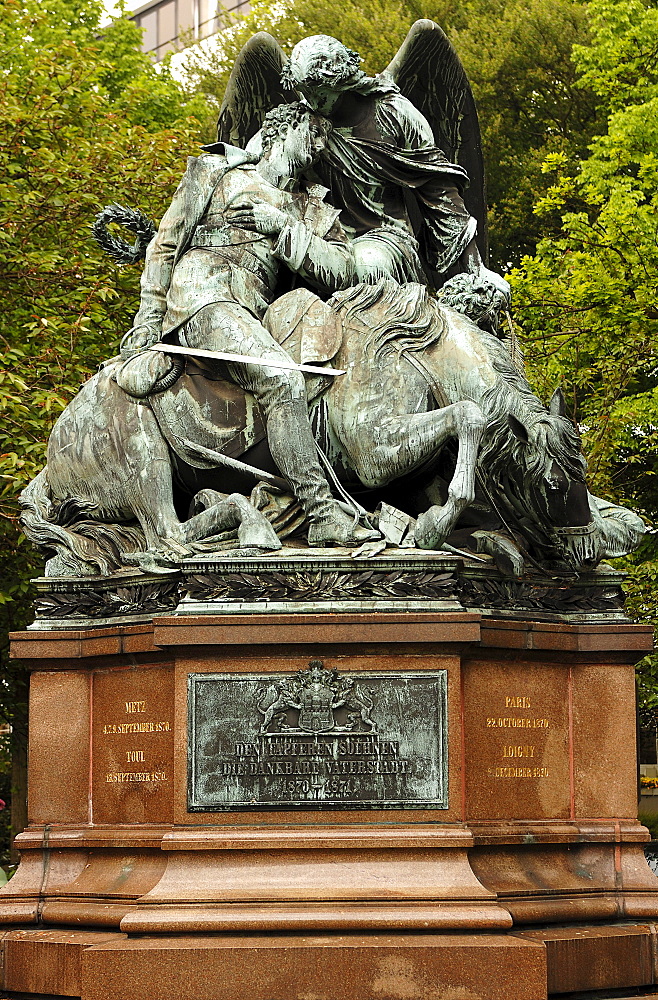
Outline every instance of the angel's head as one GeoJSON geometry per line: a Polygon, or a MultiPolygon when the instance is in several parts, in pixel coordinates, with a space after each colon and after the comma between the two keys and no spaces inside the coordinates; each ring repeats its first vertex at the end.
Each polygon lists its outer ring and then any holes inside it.
{"type": "Polygon", "coordinates": [[[286,161],[291,171],[297,176],[317,159],[324,148],[327,136],[331,129],[331,123],[325,118],[311,111],[307,105],[298,102],[278,106],[267,113],[261,127],[262,153],[263,157],[286,161]]]}
{"type": "Polygon", "coordinates": [[[361,57],[354,51],[349,49],[335,38],[325,35],[315,35],[304,39],[295,46],[287,63],[282,72],[281,79],[283,83],[300,91],[312,107],[323,112],[329,111],[340,94],[345,91],[354,89],[367,78],[365,74],[360,68],[361,57]]]}

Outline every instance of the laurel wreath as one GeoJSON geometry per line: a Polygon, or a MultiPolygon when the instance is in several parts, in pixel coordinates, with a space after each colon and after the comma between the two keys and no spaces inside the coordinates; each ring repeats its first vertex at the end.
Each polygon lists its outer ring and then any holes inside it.
{"type": "Polygon", "coordinates": [[[96,217],[91,227],[93,237],[100,247],[121,265],[136,264],[145,257],[146,251],[157,230],[155,223],[140,211],[113,203],[105,207],[96,217]],[[135,243],[131,246],[127,241],[111,232],[109,228],[111,224],[120,225],[135,235],[135,243]]]}

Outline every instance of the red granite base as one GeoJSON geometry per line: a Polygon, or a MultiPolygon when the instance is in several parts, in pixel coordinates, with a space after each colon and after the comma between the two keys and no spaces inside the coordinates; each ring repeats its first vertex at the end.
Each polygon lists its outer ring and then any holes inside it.
{"type": "Polygon", "coordinates": [[[473,613],[166,618],[147,626],[16,634],[13,651],[31,666],[29,827],[19,838],[22,866],[0,896],[3,966],[1,985],[7,991],[111,1000],[140,996],[154,1000],[446,1000],[535,1000],[575,991],[641,989],[658,982],[658,882],[643,858],[647,831],[637,823],[633,662],[650,646],[647,626],[561,624],[483,620],[473,613]],[[448,671],[448,809],[284,810],[190,813],[187,809],[187,677],[190,672],[293,673],[316,657],[347,675],[351,671],[448,671]],[[134,772],[150,780],[116,779],[134,772]]]}

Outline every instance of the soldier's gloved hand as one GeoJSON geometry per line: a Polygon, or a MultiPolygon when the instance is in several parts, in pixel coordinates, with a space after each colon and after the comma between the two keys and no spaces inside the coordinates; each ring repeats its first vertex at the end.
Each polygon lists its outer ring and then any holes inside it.
{"type": "Polygon", "coordinates": [[[238,228],[255,231],[265,235],[278,235],[286,224],[288,219],[285,213],[279,209],[267,203],[256,201],[233,204],[225,213],[225,219],[229,224],[238,228]]]}
{"type": "Polygon", "coordinates": [[[145,325],[141,325],[132,328],[126,333],[122,339],[120,347],[120,352],[122,357],[128,357],[158,342],[160,338],[160,331],[145,325]]]}

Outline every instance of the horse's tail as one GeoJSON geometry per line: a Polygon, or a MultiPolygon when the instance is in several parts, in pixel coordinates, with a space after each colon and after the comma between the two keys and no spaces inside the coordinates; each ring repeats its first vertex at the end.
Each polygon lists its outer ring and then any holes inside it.
{"type": "Polygon", "coordinates": [[[599,558],[617,558],[630,554],[639,546],[643,536],[648,530],[646,525],[638,515],[633,511],[590,494],[593,518],[603,538],[605,547],[599,558]]]}
{"type": "Polygon", "coordinates": [[[120,265],[133,264],[137,263],[145,257],[147,248],[157,230],[154,222],[138,210],[129,208],[114,203],[105,207],[96,217],[92,226],[92,234],[96,242],[120,265]],[[111,224],[122,225],[136,236],[133,246],[123,239],[113,234],[107,227],[111,224]]]}
{"type": "Polygon", "coordinates": [[[53,502],[46,466],[22,492],[19,499],[22,508],[21,523],[26,537],[49,556],[46,572],[48,576],[81,576],[108,575],[124,566],[123,553],[144,550],[145,542],[143,531],[136,525],[109,525],[92,518],[96,505],[75,499],[57,504],[53,502]]]}

